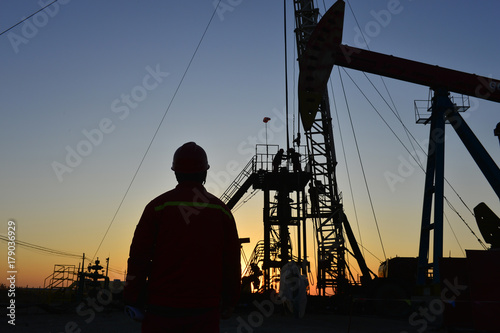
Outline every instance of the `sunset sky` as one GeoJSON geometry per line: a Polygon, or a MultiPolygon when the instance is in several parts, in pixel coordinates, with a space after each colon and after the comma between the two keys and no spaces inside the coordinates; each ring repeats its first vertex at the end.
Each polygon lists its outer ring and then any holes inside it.
{"type": "MultiPolygon", "coordinates": [[[[267,142],[286,147],[285,116],[285,65],[283,1],[223,1],[203,36],[218,1],[204,0],[178,2],[158,1],[59,1],[0,36],[0,94],[1,98],[0,139],[1,164],[0,185],[1,235],[7,235],[7,221],[16,221],[17,240],[86,257],[110,258],[111,278],[122,278],[134,229],[146,203],[177,184],[170,168],[174,150],[187,141],[194,141],[207,150],[210,166],[207,188],[219,197],[253,155],[256,143],[266,143],[264,117],[269,117],[267,142]]],[[[384,122],[388,123],[410,152],[420,151],[383,100],[394,101],[403,122],[424,150],[430,127],[415,123],[414,101],[429,98],[428,87],[367,75],[383,96],[381,97],[361,72],[333,68],[331,82],[335,102],[331,102],[338,161],[338,182],[343,195],[346,213],[365,251],[369,267],[375,272],[384,256],[363,177],[339,75],[340,72],[386,256],[417,256],[424,182],[424,174],[384,122]],[[390,184],[387,175],[399,175],[403,181],[390,184]],[[362,96],[356,85],[367,95],[369,102],[362,96]]],[[[498,31],[499,1],[471,1],[351,0],[346,7],[343,43],[391,55],[494,78],[500,79],[498,31]]],[[[500,213],[498,199],[451,127],[446,128],[446,177],[461,199],[447,186],[444,192],[453,207],[481,239],[475,220],[461,200],[472,210],[478,203],[485,201],[496,213],[500,213]]],[[[18,286],[41,286],[56,264],[80,264],[77,258],[56,256],[18,245],[16,256],[18,286]]],[[[500,148],[493,131],[500,119],[497,103],[471,98],[469,111],[462,115],[498,165],[500,148]]],[[[464,250],[482,248],[459,216],[446,204],[444,255],[464,256],[464,250]]],[[[240,237],[251,237],[251,243],[243,246],[247,257],[262,237],[262,196],[260,192],[234,213],[240,237]]],[[[296,132],[296,83],[298,75],[294,29],[293,1],[286,3],[290,135],[296,132]]],[[[0,31],[4,31],[50,2],[46,0],[1,1],[0,6],[0,31]]],[[[2,277],[8,271],[5,255],[0,263],[2,277]]],[[[314,262],[314,249],[309,248],[309,261],[314,262]]],[[[0,242],[1,251],[6,251],[6,242],[0,242]]],[[[322,1],[319,12],[326,12],[322,1]]],[[[327,9],[334,2],[325,1],[327,9]]]]}

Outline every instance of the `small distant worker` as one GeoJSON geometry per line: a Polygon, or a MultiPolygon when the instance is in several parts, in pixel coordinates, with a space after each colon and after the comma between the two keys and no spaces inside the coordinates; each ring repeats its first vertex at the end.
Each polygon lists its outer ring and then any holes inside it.
{"type": "Polygon", "coordinates": [[[124,291],[124,302],[132,309],[145,314],[142,323],[142,332],[198,332],[216,333],[220,332],[220,319],[229,318],[240,296],[240,243],[233,215],[225,204],[205,189],[204,185],[209,167],[206,151],[193,142],[188,142],[176,150],[173,159],[172,169],[179,184],[175,188],[153,199],[146,207],[136,227],[132,242],[128,261],[127,282],[124,291]]]}
{"type": "Polygon", "coordinates": [[[288,152],[288,158],[290,158],[292,163],[293,169],[294,172],[298,172],[302,171],[300,161],[300,154],[297,152],[296,152],[294,148],[289,148],[287,154],[288,152]]]}
{"type": "Polygon", "coordinates": [[[284,151],[283,149],[279,149],[279,150],[276,154],[272,162],[273,170],[273,172],[278,172],[282,161],[284,156],[284,151]]]}
{"type": "Polygon", "coordinates": [[[262,271],[257,264],[253,263],[252,265],[251,263],[251,274],[254,291],[255,290],[259,291],[261,282],[260,280],[260,276],[264,275],[262,271]]]}
{"type": "Polygon", "coordinates": [[[318,188],[310,184],[309,187],[309,191],[308,189],[311,205],[311,214],[317,214],[319,211],[319,197],[318,188]]]}

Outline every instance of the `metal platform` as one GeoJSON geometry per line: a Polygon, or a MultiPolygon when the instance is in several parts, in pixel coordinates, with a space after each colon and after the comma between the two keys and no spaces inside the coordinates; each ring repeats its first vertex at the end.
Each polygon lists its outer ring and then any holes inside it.
{"type": "MultiPolygon", "coordinates": [[[[417,124],[425,124],[429,123],[432,112],[432,105],[431,90],[429,93],[429,98],[426,100],[415,100],[414,102],[415,120],[417,124]]],[[[457,112],[463,112],[467,111],[470,107],[470,97],[467,95],[450,94],[450,99],[456,107],[457,112]]],[[[449,124],[448,119],[444,123],[449,124]]]]}

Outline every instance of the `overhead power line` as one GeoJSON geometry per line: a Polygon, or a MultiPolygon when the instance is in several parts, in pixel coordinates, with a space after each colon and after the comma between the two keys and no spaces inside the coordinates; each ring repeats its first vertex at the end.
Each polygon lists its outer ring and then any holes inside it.
{"type": "MultiPolygon", "coordinates": [[[[80,259],[82,256],[79,254],[52,249],[42,246],[22,241],[21,241],[17,239],[15,241],[16,247],[19,246],[32,250],[33,250],[46,254],[56,256],[60,256],[69,257],[77,259],[80,259]]],[[[8,237],[4,235],[0,235],[0,240],[6,242],[10,242],[10,241],[8,237]]]]}
{"type": "MultiPolygon", "coordinates": [[[[349,106],[347,103],[347,98],[340,70],[338,68],[338,72],[346,105],[350,123],[354,138],[355,145],[363,177],[369,201],[377,231],[381,246],[385,261],[387,258],[385,248],[382,239],[378,222],[374,207],[373,202],[368,184],[364,167],[361,156],[353,123],[349,106]]],[[[349,74],[346,72],[347,76],[349,74]]]]}
{"type": "Polygon", "coordinates": [[[59,0],[55,0],[40,9],[27,17],[26,17],[17,23],[5,30],[0,33],[0,36],[14,28],[25,21],[32,17],[38,13],[42,11],[53,4],[59,0]]]}
{"type": "Polygon", "coordinates": [[[163,115],[147,147],[145,152],[142,157],[122,198],[96,250],[92,258],[94,260],[104,241],[122,206],[141,168],[162,125],[177,95],[198,51],[211,24],[217,12],[218,7],[222,0],[219,0],[208,22],[196,47],[182,76],[172,97],[171,98],[169,103],[165,110],[163,115]]]}

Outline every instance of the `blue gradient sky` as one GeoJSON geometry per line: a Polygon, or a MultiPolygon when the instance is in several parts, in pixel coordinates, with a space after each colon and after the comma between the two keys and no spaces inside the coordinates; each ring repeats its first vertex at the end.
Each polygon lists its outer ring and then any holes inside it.
{"type": "MultiPolygon", "coordinates": [[[[219,196],[252,155],[255,143],[265,142],[264,116],[272,117],[268,130],[268,143],[285,145],[284,116],[285,99],[284,72],[283,1],[221,1],[227,10],[216,14],[173,101],[173,97],[214,9],[213,0],[194,1],[172,4],[166,1],[73,1],[51,5],[51,11],[31,18],[0,37],[0,91],[1,97],[0,150],[2,155],[0,204],[1,220],[16,220],[18,240],[93,257],[117,209],[117,215],[97,255],[101,258],[111,257],[110,265],[117,271],[125,270],[128,250],[135,226],[145,205],[155,196],[176,185],[170,167],[173,151],[184,142],[195,141],[206,149],[211,165],[208,188],[219,196]],[[167,108],[168,112],[120,209],[119,205],[167,108]],[[80,158],[67,157],[69,151],[79,149],[87,155],[80,158]],[[72,172],[55,173],[53,164],[67,166],[72,172]],[[92,145],[84,133],[94,133],[92,145]]],[[[343,43],[358,47],[485,76],[500,78],[498,63],[500,52],[497,35],[500,4],[496,1],[350,1],[360,27],[356,24],[350,8],[346,7],[343,43]],[[394,4],[395,11],[389,16],[382,15],[394,4]],[[366,34],[368,45],[363,45],[360,30],[366,34]]],[[[416,166],[401,169],[410,156],[341,69],[341,71],[366,175],[387,257],[417,256],[424,173],[416,166]],[[397,173],[403,170],[404,181],[389,187],[385,174],[397,173]]],[[[333,110],[338,159],[338,179],[347,214],[357,235],[360,227],[362,244],[379,259],[366,252],[370,268],[375,271],[383,254],[360,168],[337,68],[333,69],[332,82],[338,113],[333,110]],[[340,142],[339,127],[342,131],[346,160],[340,142]],[[350,171],[351,187],[347,179],[346,164],[350,171]]],[[[452,129],[447,127],[446,170],[447,179],[471,209],[482,200],[499,213],[498,200],[452,129]]],[[[415,124],[413,102],[428,98],[428,88],[390,79],[383,79],[406,126],[421,145],[427,141],[429,127],[415,124]]],[[[471,98],[471,109],[463,116],[498,164],[500,149],[493,130],[498,120],[498,104],[471,98]]],[[[19,247],[17,257],[19,285],[43,285],[43,279],[51,273],[53,264],[79,264],[74,259],[48,256],[19,247]]],[[[241,237],[251,237],[252,243],[243,247],[248,256],[262,234],[262,196],[258,194],[235,213],[241,237]]],[[[459,246],[446,221],[444,253],[462,257],[462,249],[479,248],[479,244],[456,214],[446,207],[446,215],[459,241],[459,246]]],[[[414,151],[400,124],[361,72],[347,70],[410,150],[414,151]]],[[[41,8],[39,1],[24,0],[0,2],[0,30],[4,30],[41,8]]],[[[297,69],[293,30],[293,4],[287,3],[290,125],[294,123],[297,69]]],[[[474,219],[448,187],[445,195],[479,236],[474,219]]],[[[385,98],[390,99],[379,76],[369,76],[385,98]]],[[[321,2],[320,13],[326,12],[321,2]]]]}

